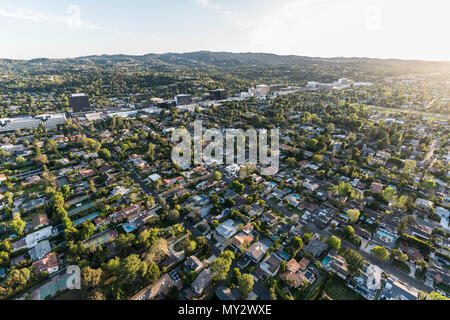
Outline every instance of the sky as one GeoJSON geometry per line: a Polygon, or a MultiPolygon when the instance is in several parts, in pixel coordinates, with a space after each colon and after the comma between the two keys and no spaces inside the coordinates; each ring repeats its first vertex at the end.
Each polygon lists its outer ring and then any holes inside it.
{"type": "Polygon", "coordinates": [[[287,55],[296,55],[320,57],[362,57],[437,60],[450,61],[450,1],[444,0],[95,0],[0,0],[0,58],[27,59],[44,57],[51,58],[63,58],[102,54],[129,54],[138,55],[150,53],[189,52],[202,50],[238,52],[263,52],[287,55]]]}

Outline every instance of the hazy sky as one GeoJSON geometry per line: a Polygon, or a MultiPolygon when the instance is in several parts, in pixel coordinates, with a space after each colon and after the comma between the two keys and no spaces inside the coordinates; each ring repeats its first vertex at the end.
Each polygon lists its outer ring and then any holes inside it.
{"type": "Polygon", "coordinates": [[[439,60],[450,60],[450,1],[444,0],[94,0],[0,0],[0,58],[31,58],[42,57],[59,58],[98,54],[135,54],[196,51],[201,50],[243,52],[264,52],[326,57],[347,56],[439,60]]]}

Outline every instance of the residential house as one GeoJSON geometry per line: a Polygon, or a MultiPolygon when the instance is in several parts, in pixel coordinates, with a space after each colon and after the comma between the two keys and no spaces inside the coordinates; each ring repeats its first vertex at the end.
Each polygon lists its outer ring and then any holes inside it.
{"type": "Polygon", "coordinates": [[[391,276],[390,278],[386,280],[385,285],[380,294],[379,300],[417,300],[420,292],[416,289],[406,284],[391,276]]]}
{"type": "Polygon", "coordinates": [[[353,288],[354,290],[365,298],[369,300],[375,300],[378,290],[381,289],[381,278],[382,270],[378,266],[370,264],[365,264],[362,269],[360,275],[352,278],[355,284],[353,288]]]}
{"type": "Polygon", "coordinates": [[[371,187],[370,185],[370,190],[375,193],[380,193],[383,189],[383,185],[380,183],[376,182],[372,182],[371,187]]]}
{"type": "Polygon", "coordinates": [[[255,238],[251,235],[246,234],[244,233],[240,233],[232,238],[232,244],[235,248],[240,249],[246,247],[248,247],[254,239],[255,238]]]}
{"type": "Polygon", "coordinates": [[[242,294],[239,289],[235,288],[233,289],[229,289],[228,287],[221,285],[223,286],[219,286],[216,290],[215,293],[218,299],[222,301],[227,301],[238,300],[241,298],[242,294]]]}
{"type": "Polygon", "coordinates": [[[41,213],[34,215],[32,219],[32,225],[34,230],[35,230],[48,225],[49,223],[49,221],[46,213],[41,213]]]}
{"type": "Polygon", "coordinates": [[[266,244],[268,243],[264,243],[260,240],[251,245],[245,252],[255,263],[259,263],[259,262],[267,252],[269,249],[271,247],[266,244]]]}
{"type": "Polygon", "coordinates": [[[404,253],[407,254],[409,261],[414,262],[418,260],[424,260],[424,258],[423,256],[417,248],[412,247],[408,246],[403,243],[400,243],[398,248],[404,253]]]}
{"type": "Polygon", "coordinates": [[[192,255],[193,256],[188,257],[185,262],[185,266],[189,271],[193,271],[197,272],[201,270],[203,268],[203,264],[196,256],[192,255]]]}
{"type": "Polygon", "coordinates": [[[52,252],[43,257],[42,259],[37,261],[32,264],[32,268],[35,274],[38,274],[45,271],[49,273],[49,274],[53,274],[59,270],[59,266],[57,257],[56,253],[52,252]]]}
{"type": "Polygon", "coordinates": [[[328,247],[329,246],[325,243],[316,238],[313,238],[304,248],[304,250],[308,252],[314,256],[316,258],[318,258],[328,247]]]}
{"type": "Polygon", "coordinates": [[[203,293],[212,278],[213,275],[210,269],[210,268],[203,270],[192,283],[191,287],[195,294],[199,296],[203,293]]]}
{"type": "Polygon", "coordinates": [[[238,223],[237,223],[231,219],[228,220],[220,224],[215,230],[218,236],[228,240],[230,238],[237,232],[238,228],[238,223]]]}
{"type": "Polygon", "coordinates": [[[280,264],[282,260],[277,254],[273,253],[272,253],[260,264],[260,268],[268,275],[274,278],[280,268],[280,264]]]}
{"type": "Polygon", "coordinates": [[[328,254],[324,260],[329,262],[322,264],[322,268],[327,271],[334,273],[338,276],[344,280],[347,278],[348,274],[348,268],[346,260],[342,256],[338,255],[337,251],[333,248],[328,254]]]}
{"type": "Polygon", "coordinates": [[[42,259],[45,255],[49,253],[51,250],[50,242],[48,240],[44,240],[44,241],[39,242],[32,248],[28,251],[31,259],[33,261],[42,259]]]}

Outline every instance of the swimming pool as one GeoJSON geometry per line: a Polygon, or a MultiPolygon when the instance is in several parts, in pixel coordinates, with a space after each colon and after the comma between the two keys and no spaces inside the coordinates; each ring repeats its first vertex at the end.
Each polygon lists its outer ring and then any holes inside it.
{"type": "Polygon", "coordinates": [[[285,260],[287,261],[289,258],[290,256],[285,252],[283,251],[278,253],[280,257],[281,257],[285,260]]]}
{"type": "Polygon", "coordinates": [[[330,260],[330,259],[327,255],[322,261],[322,265],[327,265],[330,260]]]}
{"type": "Polygon", "coordinates": [[[202,182],[200,183],[195,187],[198,189],[199,189],[206,185],[206,182],[202,182]]]}
{"type": "Polygon", "coordinates": [[[391,235],[381,230],[378,230],[377,233],[381,236],[388,237],[388,238],[392,240],[390,241],[394,241],[394,237],[391,235]]]}
{"type": "Polygon", "coordinates": [[[123,222],[122,226],[127,233],[133,232],[136,228],[136,227],[133,223],[133,225],[128,222],[124,223],[123,222]]]}

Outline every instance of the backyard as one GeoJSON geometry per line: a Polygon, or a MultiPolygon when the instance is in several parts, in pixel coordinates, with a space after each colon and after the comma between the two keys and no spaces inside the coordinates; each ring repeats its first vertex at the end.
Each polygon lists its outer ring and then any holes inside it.
{"type": "Polygon", "coordinates": [[[340,280],[336,279],[333,277],[327,281],[324,291],[326,294],[334,300],[364,300],[361,296],[356,293],[349,288],[344,285],[340,280]]]}

